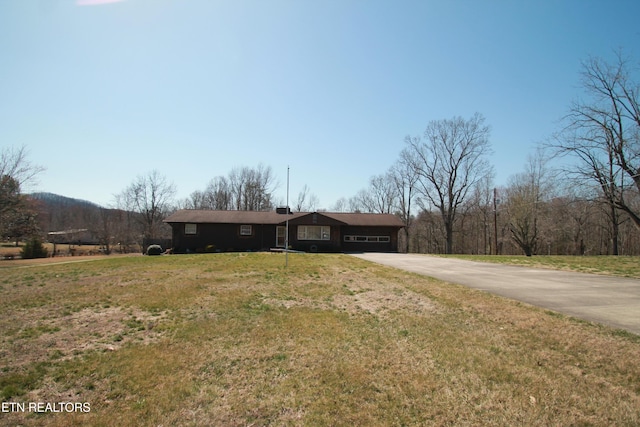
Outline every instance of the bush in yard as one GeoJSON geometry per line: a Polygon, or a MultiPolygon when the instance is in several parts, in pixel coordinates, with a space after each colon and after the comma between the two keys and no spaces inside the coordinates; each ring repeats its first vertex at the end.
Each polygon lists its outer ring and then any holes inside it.
{"type": "Polygon", "coordinates": [[[34,237],[27,241],[25,245],[21,251],[21,258],[25,259],[42,258],[46,258],[48,255],[48,251],[43,245],[41,240],[37,237],[34,237]]]}
{"type": "Polygon", "coordinates": [[[147,249],[147,255],[161,255],[163,252],[161,246],[157,245],[150,245],[147,249]]]}

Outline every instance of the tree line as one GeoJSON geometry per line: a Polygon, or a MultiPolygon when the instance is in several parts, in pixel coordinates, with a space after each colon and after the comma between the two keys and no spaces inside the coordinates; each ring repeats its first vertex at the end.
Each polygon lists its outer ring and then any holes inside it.
{"type": "MultiPolygon", "coordinates": [[[[621,53],[613,63],[593,57],[583,63],[581,84],[583,97],[571,104],[559,130],[531,155],[520,173],[513,175],[503,187],[494,185],[494,168],[491,162],[490,128],[482,114],[431,121],[420,135],[407,135],[397,160],[383,173],[370,178],[368,186],[349,198],[341,198],[331,207],[331,211],[389,213],[399,215],[405,226],[401,233],[401,248],[408,252],[494,254],[640,254],[640,87],[636,78],[638,70],[621,53]],[[550,158],[566,157],[566,167],[552,167],[550,158]]],[[[156,170],[138,177],[116,197],[113,209],[101,208],[87,221],[106,244],[133,245],[137,242],[169,237],[170,231],[162,220],[175,209],[272,210],[276,203],[274,194],[278,184],[270,166],[236,167],[225,176],[218,176],[183,200],[175,201],[175,186],[156,170]]],[[[25,149],[2,151],[0,161],[0,230],[4,238],[22,236],[36,231],[37,225],[30,202],[19,189],[43,169],[28,162],[25,149]]],[[[318,210],[318,200],[306,185],[292,203],[296,211],[318,210]]]]}
{"type": "Polygon", "coordinates": [[[613,64],[594,57],[583,63],[581,85],[584,97],[572,104],[562,123],[562,127],[529,158],[522,172],[511,177],[505,187],[493,186],[493,166],[487,161],[491,151],[489,140],[490,130],[480,113],[468,119],[458,117],[430,122],[422,135],[405,137],[405,146],[398,159],[385,174],[372,177],[368,187],[349,199],[339,201],[339,208],[369,212],[397,213],[405,223],[403,236],[405,251],[439,253],[511,254],[640,254],[640,86],[637,79],[637,68],[619,52],[613,64]],[[566,157],[566,167],[552,168],[549,160],[553,157],[566,157]]]}

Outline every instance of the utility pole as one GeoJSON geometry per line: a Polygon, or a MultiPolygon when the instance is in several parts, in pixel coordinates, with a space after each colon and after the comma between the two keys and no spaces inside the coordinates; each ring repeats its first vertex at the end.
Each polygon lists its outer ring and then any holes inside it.
{"type": "Polygon", "coordinates": [[[286,210],[285,214],[287,215],[286,219],[285,244],[285,267],[288,268],[289,238],[289,213],[290,215],[289,208],[289,166],[287,166],[287,181],[286,204],[286,210]]]}
{"type": "Polygon", "coordinates": [[[498,237],[497,216],[497,188],[494,188],[493,195],[493,202],[494,224],[494,247],[495,255],[498,255],[498,237]]]}

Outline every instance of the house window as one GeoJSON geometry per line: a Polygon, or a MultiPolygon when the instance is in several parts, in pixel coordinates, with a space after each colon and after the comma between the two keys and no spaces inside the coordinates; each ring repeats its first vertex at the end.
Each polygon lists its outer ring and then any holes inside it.
{"type": "Polygon", "coordinates": [[[298,240],[330,240],[330,226],[298,226],[298,240]]]}
{"type": "Polygon", "coordinates": [[[240,228],[240,235],[243,236],[251,236],[252,234],[252,225],[241,225],[240,228]]]}
{"type": "Polygon", "coordinates": [[[376,243],[380,242],[385,243],[390,242],[390,236],[373,236],[351,235],[344,235],[344,242],[355,242],[376,243]]]}
{"type": "Polygon", "coordinates": [[[189,234],[192,235],[197,234],[197,224],[192,224],[187,223],[185,226],[184,231],[185,235],[189,234]]]}

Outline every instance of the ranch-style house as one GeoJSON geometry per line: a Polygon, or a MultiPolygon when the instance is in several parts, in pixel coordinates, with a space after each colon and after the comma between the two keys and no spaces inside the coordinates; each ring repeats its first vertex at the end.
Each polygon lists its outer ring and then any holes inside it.
{"type": "Polygon", "coordinates": [[[287,208],[279,208],[274,211],[227,211],[205,210],[180,210],[163,220],[172,227],[172,245],[174,253],[202,252],[207,250],[226,251],[259,251],[285,247],[286,225],[288,219],[290,249],[308,252],[396,252],[398,248],[398,231],[404,226],[399,218],[390,214],[303,212],[291,213],[287,208]]]}

